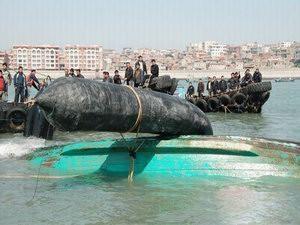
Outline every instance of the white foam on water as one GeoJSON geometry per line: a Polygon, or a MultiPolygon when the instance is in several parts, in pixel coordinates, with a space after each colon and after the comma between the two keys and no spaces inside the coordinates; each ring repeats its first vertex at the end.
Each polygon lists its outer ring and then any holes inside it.
{"type": "Polygon", "coordinates": [[[31,137],[28,138],[24,137],[16,136],[12,136],[14,137],[6,138],[1,138],[0,141],[0,159],[3,158],[8,158],[19,157],[24,155],[32,151],[37,148],[44,147],[46,146],[46,141],[42,139],[31,137]]]}

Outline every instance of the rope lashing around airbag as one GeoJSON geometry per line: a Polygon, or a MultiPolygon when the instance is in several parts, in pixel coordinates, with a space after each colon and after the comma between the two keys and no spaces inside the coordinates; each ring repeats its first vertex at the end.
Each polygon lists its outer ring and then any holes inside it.
{"type": "Polygon", "coordinates": [[[125,133],[131,132],[138,128],[137,133],[139,132],[139,126],[141,122],[142,118],[142,107],[141,100],[138,94],[132,86],[126,85],[124,86],[128,88],[134,93],[134,94],[137,100],[138,104],[138,115],[136,120],[133,126],[126,132],[125,133]]]}
{"type": "MultiPolygon", "coordinates": [[[[127,143],[122,133],[120,133],[121,137],[128,149],[130,160],[130,165],[128,177],[128,181],[131,182],[133,181],[134,169],[135,165],[136,153],[142,145],[143,145],[144,141],[135,149],[130,148],[130,147],[127,143]]],[[[137,132],[136,137],[138,137],[141,122],[142,118],[142,107],[141,100],[138,94],[135,89],[131,86],[127,85],[124,86],[128,88],[134,93],[134,94],[137,100],[139,109],[138,110],[138,115],[136,120],[134,124],[126,133],[131,132],[137,129],[137,132]]]]}

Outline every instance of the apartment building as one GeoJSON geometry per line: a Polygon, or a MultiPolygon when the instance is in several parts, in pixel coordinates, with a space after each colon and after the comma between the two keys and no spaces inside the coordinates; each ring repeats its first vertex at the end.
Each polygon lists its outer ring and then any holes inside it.
{"type": "Polygon", "coordinates": [[[76,45],[69,45],[64,48],[64,67],[69,69],[71,68],[85,70],[91,70],[102,69],[102,62],[103,54],[102,47],[97,45],[84,46],[76,45]]]}
{"type": "Polygon", "coordinates": [[[10,57],[11,59],[11,54],[3,51],[0,51],[0,62],[2,67],[2,63],[7,62],[9,65],[10,57]]]}
{"type": "Polygon", "coordinates": [[[12,47],[12,54],[11,67],[14,68],[18,68],[16,67],[21,66],[27,69],[32,69],[53,70],[57,70],[59,67],[59,61],[58,56],[59,52],[59,48],[58,46],[46,45],[34,45],[36,46],[28,45],[17,45],[12,47]]]}
{"type": "Polygon", "coordinates": [[[217,44],[212,44],[208,49],[208,53],[209,53],[211,57],[216,58],[214,57],[219,57],[225,54],[226,52],[227,54],[228,49],[226,45],[222,44],[221,44],[215,43],[217,44]]]}

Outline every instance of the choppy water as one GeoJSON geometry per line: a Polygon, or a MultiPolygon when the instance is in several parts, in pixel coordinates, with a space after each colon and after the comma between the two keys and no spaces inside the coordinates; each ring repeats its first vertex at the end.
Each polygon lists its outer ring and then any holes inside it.
{"type": "MultiPolygon", "coordinates": [[[[300,183],[298,179],[272,177],[248,180],[223,178],[192,178],[182,177],[163,179],[156,179],[137,178],[131,185],[125,180],[109,178],[104,179],[95,175],[74,178],[60,179],[40,179],[35,199],[30,201],[33,195],[37,179],[28,176],[38,174],[27,161],[16,158],[37,147],[45,146],[83,140],[97,140],[104,137],[115,136],[111,134],[79,132],[75,133],[61,133],[57,132],[54,141],[46,141],[35,138],[24,138],[19,134],[0,134],[0,224],[100,224],[104,223],[113,224],[253,224],[299,224],[300,218],[300,183]]],[[[269,100],[264,107],[262,114],[228,114],[218,113],[209,115],[215,135],[231,135],[260,137],[280,139],[299,142],[300,138],[300,80],[292,83],[273,83],[273,89],[269,100]]]]}

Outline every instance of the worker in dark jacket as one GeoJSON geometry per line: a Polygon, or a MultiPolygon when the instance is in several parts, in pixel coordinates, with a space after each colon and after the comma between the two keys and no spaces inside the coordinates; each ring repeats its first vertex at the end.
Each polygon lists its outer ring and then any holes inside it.
{"type": "Polygon", "coordinates": [[[241,83],[241,87],[247,86],[248,84],[252,83],[252,76],[249,69],[248,68],[245,72],[245,74],[242,79],[241,83]]]}
{"type": "Polygon", "coordinates": [[[258,83],[262,81],[262,75],[259,70],[258,68],[257,68],[254,73],[252,79],[254,83],[258,83]]]}
{"type": "Polygon", "coordinates": [[[212,81],[211,77],[208,77],[208,80],[206,88],[209,94],[210,97],[212,94],[212,81]]]}
{"type": "Polygon", "coordinates": [[[18,71],[14,76],[14,80],[13,78],[14,83],[15,93],[15,97],[14,102],[15,104],[19,102],[20,99],[20,102],[24,102],[25,97],[26,81],[26,77],[23,72],[23,67],[21,66],[19,66],[18,71]]]}
{"type": "Polygon", "coordinates": [[[240,87],[240,81],[241,75],[240,77],[240,72],[235,72],[234,74],[235,84],[236,88],[235,86],[236,89],[240,87]]]}
{"type": "Polygon", "coordinates": [[[75,77],[76,76],[74,72],[74,69],[72,67],[69,72],[69,77],[75,77]]]}
{"type": "Polygon", "coordinates": [[[119,71],[117,70],[115,70],[114,74],[115,74],[113,78],[114,83],[117,84],[122,84],[121,78],[119,74],[119,71]]]}
{"type": "Polygon", "coordinates": [[[81,74],[81,70],[79,69],[77,69],[76,72],[76,77],[79,78],[83,78],[85,77],[81,74]]]}
{"type": "Polygon", "coordinates": [[[203,79],[199,79],[197,90],[199,98],[200,97],[202,97],[204,92],[204,84],[202,80],[203,79]]]}
{"type": "Polygon", "coordinates": [[[142,85],[142,78],[143,80],[142,74],[143,72],[140,67],[140,64],[136,64],[136,67],[134,73],[134,87],[138,87],[142,85]]]}
{"type": "Polygon", "coordinates": [[[145,76],[147,75],[147,68],[146,64],[143,60],[142,56],[141,55],[138,57],[138,61],[135,63],[135,67],[136,69],[138,64],[139,66],[140,71],[141,69],[141,85],[143,85],[145,80],[145,76]]]}
{"type": "Polygon", "coordinates": [[[156,61],[157,60],[153,59],[151,61],[152,64],[150,69],[151,71],[151,75],[150,79],[151,81],[154,77],[158,77],[159,75],[159,68],[157,64],[156,65],[156,61]]]}
{"type": "Polygon", "coordinates": [[[213,81],[211,82],[211,86],[213,94],[216,95],[217,94],[219,90],[219,86],[218,82],[215,75],[214,77],[213,75],[213,81]]]}
{"type": "Polygon", "coordinates": [[[225,93],[227,90],[227,82],[224,78],[224,76],[221,76],[221,79],[218,84],[219,84],[219,89],[221,93],[225,93]]]}
{"type": "Polygon", "coordinates": [[[126,63],[125,78],[126,83],[128,86],[130,82],[133,78],[133,70],[130,64],[130,62],[128,62],[126,63]]]}
{"type": "Polygon", "coordinates": [[[231,73],[231,77],[228,81],[228,86],[229,90],[234,90],[236,88],[236,84],[234,76],[234,73],[231,73]]]}
{"type": "Polygon", "coordinates": [[[109,72],[105,71],[103,73],[103,80],[101,81],[109,83],[113,83],[113,79],[110,77],[109,72]]]}
{"type": "Polygon", "coordinates": [[[195,89],[193,85],[192,86],[192,81],[191,83],[190,81],[189,86],[187,90],[187,93],[186,93],[189,97],[193,95],[194,95],[195,91],[195,89]]]}

